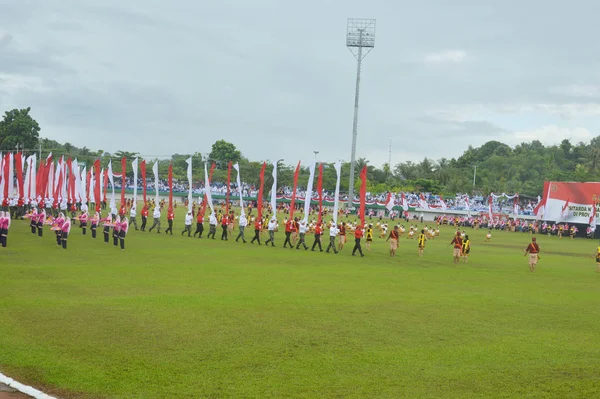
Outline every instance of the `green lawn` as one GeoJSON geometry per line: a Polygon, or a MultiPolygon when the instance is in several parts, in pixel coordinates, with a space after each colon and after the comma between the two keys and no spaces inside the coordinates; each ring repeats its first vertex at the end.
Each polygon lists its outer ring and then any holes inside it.
{"type": "Polygon", "coordinates": [[[47,227],[43,240],[31,235],[25,222],[13,221],[7,249],[0,248],[0,371],[20,381],[65,398],[553,398],[600,398],[600,273],[594,273],[595,241],[539,237],[543,257],[535,273],[530,273],[523,252],[530,235],[519,233],[495,233],[491,243],[482,242],[486,231],[470,232],[473,248],[469,264],[452,265],[449,229],[443,229],[441,238],[428,242],[425,257],[418,259],[415,242],[402,237],[397,258],[389,258],[387,244],[378,239],[366,257],[350,257],[351,243],[338,255],[282,249],[283,233],[278,233],[276,248],[179,236],[183,223],[178,220],[174,236],[130,231],[125,252],[102,242],[101,233],[95,242],[74,227],[67,252],[57,247],[47,227]]]}

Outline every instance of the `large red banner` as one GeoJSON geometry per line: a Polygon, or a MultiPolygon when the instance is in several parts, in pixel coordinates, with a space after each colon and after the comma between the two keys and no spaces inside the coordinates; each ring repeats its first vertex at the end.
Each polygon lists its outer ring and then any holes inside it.
{"type": "Polygon", "coordinates": [[[583,183],[577,182],[545,182],[543,195],[535,210],[536,214],[539,218],[547,221],[588,224],[593,210],[593,204],[600,201],[600,183],[590,182],[583,183]]]}

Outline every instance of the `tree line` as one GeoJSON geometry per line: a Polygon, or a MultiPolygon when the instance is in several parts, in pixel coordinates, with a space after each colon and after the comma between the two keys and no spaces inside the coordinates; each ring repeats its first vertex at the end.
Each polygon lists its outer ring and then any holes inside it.
{"type": "MultiPolygon", "coordinates": [[[[597,181],[600,176],[600,135],[588,142],[580,142],[575,144],[566,139],[557,145],[545,146],[539,141],[525,142],[513,147],[497,141],[490,141],[477,148],[470,146],[457,158],[435,160],[426,158],[419,162],[406,161],[392,166],[385,162],[379,169],[364,158],[357,158],[355,167],[358,171],[367,165],[368,177],[368,190],[373,193],[408,191],[422,191],[452,196],[458,193],[470,193],[486,195],[490,193],[517,193],[523,196],[535,197],[542,194],[544,181],[597,181]]],[[[40,138],[41,127],[30,114],[31,108],[7,110],[0,122],[0,151],[24,150],[25,154],[35,152],[44,158],[51,152],[56,156],[74,157],[89,167],[100,157],[104,168],[112,158],[114,172],[120,171],[120,160],[124,155],[130,161],[136,157],[142,158],[139,153],[122,150],[110,153],[102,149],[92,150],[85,146],[80,148],[70,143],[61,143],[48,138],[40,138]]],[[[225,183],[227,176],[228,161],[239,162],[242,179],[246,183],[258,185],[262,161],[248,160],[233,143],[219,140],[212,145],[208,160],[217,164],[212,181],[225,183]]],[[[186,180],[187,165],[185,161],[191,156],[194,164],[194,181],[204,181],[204,170],[201,166],[206,156],[199,152],[183,154],[173,154],[169,159],[159,161],[159,173],[162,178],[166,178],[169,163],[173,164],[173,174],[176,179],[186,180]]],[[[281,186],[292,186],[295,166],[281,163],[278,167],[278,180],[281,186]]],[[[332,164],[325,164],[323,175],[323,186],[330,191],[335,188],[336,174],[332,164]]],[[[342,162],[341,192],[348,192],[350,162],[342,162]]],[[[308,169],[302,166],[299,178],[300,187],[306,186],[309,175],[308,169]]],[[[264,179],[267,187],[272,183],[271,170],[269,165],[264,179]]],[[[150,166],[156,159],[146,159],[150,166]]],[[[357,172],[355,186],[359,186],[357,172]]],[[[148,166],[148,178],[152,174],[148,166]]]]}

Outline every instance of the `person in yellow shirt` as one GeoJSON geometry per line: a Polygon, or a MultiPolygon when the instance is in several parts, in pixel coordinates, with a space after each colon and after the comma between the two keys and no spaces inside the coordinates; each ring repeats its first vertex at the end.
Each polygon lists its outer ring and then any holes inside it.
{"type": "Polygon", "coordinates": [[[462,253],[463,261],[464,263],[468,263],[468,258],[470,251],[470,240],[468,235],[466,235],[463,241],[462,246],[462,253]]]}
{"type": "Polygon", "coordinates": [[[419,257],[422,257],[424,254],[425,243],[427,239],[425,234],[425,230],[423,229],[418,237],[418,251],[419,257]]]}
{"type": "Polygon", "coordinates": [[[368,251],[371,251],[371,246],[373,239],[373,225],[371,224],[369,224],[365,234],[366,242],[366,247],[368,251]]]}
{"type": "Polygon", "coordinates": [[[596,263],[597,265],[596,272],[600,273],[600,244],[597,248],[596,255],[596,263]]]}

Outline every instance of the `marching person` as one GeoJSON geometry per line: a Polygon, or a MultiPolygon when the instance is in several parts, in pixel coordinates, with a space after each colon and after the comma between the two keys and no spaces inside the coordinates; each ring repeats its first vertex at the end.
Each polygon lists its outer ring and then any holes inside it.
{"type": "Polygon", "coordinates": [[[199,233],[199,238],[202,238],[203,230],[204,230],[203,226],[204,214],[199,210],[197,215],[196,222],[196,230],[193,235],[195,238],[197,233],[198,235],[199,233]]]}
{"type": "Polygon", "coordinates": [[[135,203],[134,203],[130,210],[130,215],[128,227],[132,224],[133,224],[136,231],[138,230],[137,219],[137,212],[135,203]]]}
{"type": "Polygon", "coordinates": [[[598,246],[595,254],[597,267],[595,271],[600,273],[600,245],[598,245],[598,246]]]}
{"type": "Polygon", "coordinates": [[[121,221],[120,216],[117,216],[113,226],[113,244],[114,246],[118,246],[119,236],[120,235],[121,221]]]}
{"type": "Polygon", "coordinates": [[[46,219],[46,212],[44,208],[41,208],[40,212],[38,212],[37,217],[36,225],[39,238],[43,236],[43,226],[46,219]]]}
{"type": "Polygon", "coordinates": [[[150,227],[149,232],[151,232],[156,226],[157,228],[157,233],[160,233],[161,225],[160,220],[161,214],[159,206],[158,205],[154,207],[153,216],[153,225],[150,227]]]}
{"type": "Polygon", "coordinates": [[[192,236],[191,235],[191,228],[193,220],[192,212],[190,211],[188,211],[186,215],[184,225],[184,229],[181,234],[182,236],[186,232],[188,233],[188,237],[192,236]]]}
{"type": "Polygon", "coordinates": [[[294,220],[291,218],[285,222],[285,239],[283,248],[286,248],[288,243],[289,243],[290,248],[293,249],[293,246],[291,240],[291,235],[293,231],[294,227],[294,220]]]}
{"type": "Polygon", "coordinates": [[[422,229],[417,241],[418,241],[418,251],[419,257],[422,257],[424,254],[424,250],[427,239],[425,233],[424,229],[422,229]]]}
{"type": "Polygon", "coordinates": [[[34,234],[36,233],[37,217],[38,217],[37,210],[34,208],[31,213],[30,216],[30,225],[31,233],[34,234]]]}
{"type": "Polygon", "coordinates": [[[54,227],[56,238],[57,244],[58,246],[62,246],[62,226],[65,221],[64,213],[60,212],[57,217],[54,221],[55,229],[54,227]]]}
{"type": "Polygon", "coordinates": [[[398,241],[399,235],[398,226],[394,226],[394,227],[391,231],[386,241],[390,241],[390,255],[391,257],[395,257],[397,248],[398,248],[398,241]]]}
{"type": "Polygon", "coordinates": [[[260,235],[262,228],[261,223],[261,219],[257,217],[255,220],[254,225],[254,236],[251,241],[251,245],[252,244],[256,241],[258,242],[258,245],[261,245],[260,239],[260,235]]]}
{"type": "Polygon", "coordinates": [[[125,240],[130,223],[128,222],[126,216],[121,222],[119,230],[119,238],[121,250],[125,250],[125,240]]]}
{"type": "Polygon", "coordinates": [[[465,235],[465,239],[463,240],[462,249],[462,253],[463,261],[464,263],[468,263],[468,259],[470,251],[470,240],[468,235],[465,235]]]}
{"type": "Polygon", "coordinates": [[[104,241],[105,243],[109,243],[110,229],[113,219],[112,220],[112,215],[108,214],[105,218],[101,220],[103,223],[103,231],[104,241]]]}
{"type": "Polygon", "coordinates": [[[324,251],[322,250],[321,237],[323,232],[322,229],[322,224],[317,222],[315,226],[314,233],[314,241],[312,246],[311,251],[315,251],[315,246],[317,246],[318,245],[320,253],[324,251]]]}
{"type": "Polygon", "coordinates": [[[90,227],[92,238],[95,239],[96,237],[97,230],[97,226],[98,224],[100,219],[100,215],[98,211],[97,210],[92,218],[90,218],[91,228],[90,227]]]}
{"type": "Polygon", "coordinates": [[[453,245],[453,263],[455,264],[459,263],[460,257],[461,257],[462,243],[462,239],[460,231],[457,231],[455,236],[449,245],[453,245]]]}
{"type": "Polygon", "coordinates": [[[338,231],[337,226],[333,220],[332,219],[329,231],[329,244],[326,250],[327,253],[329,253],[331,248],[334,252],[336,255],[338,252],[336,248],[336,238],[338,234],[339,230],[338,231]]]}
{"type": "Polygon", "coordinates": [[[361,224],[357,225],[354,232],[355,238],[355,245],[352,252],[351,256],[355,256],[355,252],[357,251],[359,252],[361,257],[365,257],[362,251],[361,242],[361,240],[363,236],[363,227],[361,224]]]}
{"type": "Polygon", "coordinates": [[[61,233],[62,248],[66,250],[67,248],[67,242],[68,238],[71,228],[71,219],[69,218],[67,216],[62,224],[61,229],[62,235],[61,233]]]}
{"type": "Polygon", "coordinates": [[[228,226],[230,222],[229,221],[229,216],[230,215],[226,214],[221,217],[221,223],[222,231],[221,240],[228,240],[228,226]]]}
{"type": "MultiPolygon", "coordinates": [[[[88,212],[82,208],[82,210],[80,215],[79,218],[80,225],[79,226],[82,230],[82,235],[86,235],[87,226],[88,218],[88,212]]],[[[87,208],[87,207],[88,206],[84,207],[87,208]]]]}
{"type": "Polygon", "coordinates": [[[142,223],[140,229],[141,231],[145,231],[147,220],[149,212],[148,211],[148,207],[146,203],[144,203],[141,213],[142,223]]]}
{"type": "Polygon", "coordinates": [[[169,232],[171,236],[173,233],[173,221],[175,216],[172,208],[169,208],[167,213],[167,217],[168,227],[165,231],[165,234],[169,234],[169,232]]]}
{"type": "Polygon", "coordinates": [[[241,238],[243,243],[246,243],[245,237],[245,233],[244,232],[247,225],[247,219],[244,213],[242,213],[239,218],[239,223],[238,221],[239,229],[239,233],[236,239],[236,242],[239,242],[240,237],[241,238]]]}
{"type": "Polygon", "coordinates": [[[7,240],[8,232],[11,223],[10,212],[0,212],[0,239],[2,247],[7,247],[7,240]]]}
{"type": "Polygon", "coordinates": [[[338,251],[341,251],[347,241],[346,232],[346,222],[342,222],[339,229],[339,234],[338,251]]]}
{"type": "Polygon", "coordinates": [[[530,272],[534,272],[539,259],[539,256],[540,248],[536,241],[536,236],[532,237],[532,241],[527,247],[525,251],[525,256],[529,255],[529,266],[530,272]]]}
{"type": "Polygon", "coordinates": [[[305,250],[308,250],[308,247],[305,242],[305,237],[307,230],[306,221],[302,220],[299,225],[299,239],[295,249],[299,249],[301,245],[303,246],[305,250]]]}
{"type": "Polygon", "coordinates": [[[273,216],[269,222],[268,224],[268,228],[269,238],[265,243],[266,247],[267,245],[268,247],[269,241],[273,247],[275,246],[274,241],[274,235],[275,231],[277,228],[277,221],[274,216],[273,216]]]}
{"type": "Polygon", "coordinates": [[[369,224],[367,229],[366,230],[365,234],[366,238],[366,247],[369,252],[371,251],[371,247],[373,239],[373,225],[371,224],[369,224]]]}
{"type": "Polygon", "coordinates": [[[215,239],[216,231],[217,219],[215,214],[214,211],[212,211],[209,218],[209,233],[207,237],[207,239],[212,237],[213,241],[215,239]]]}

